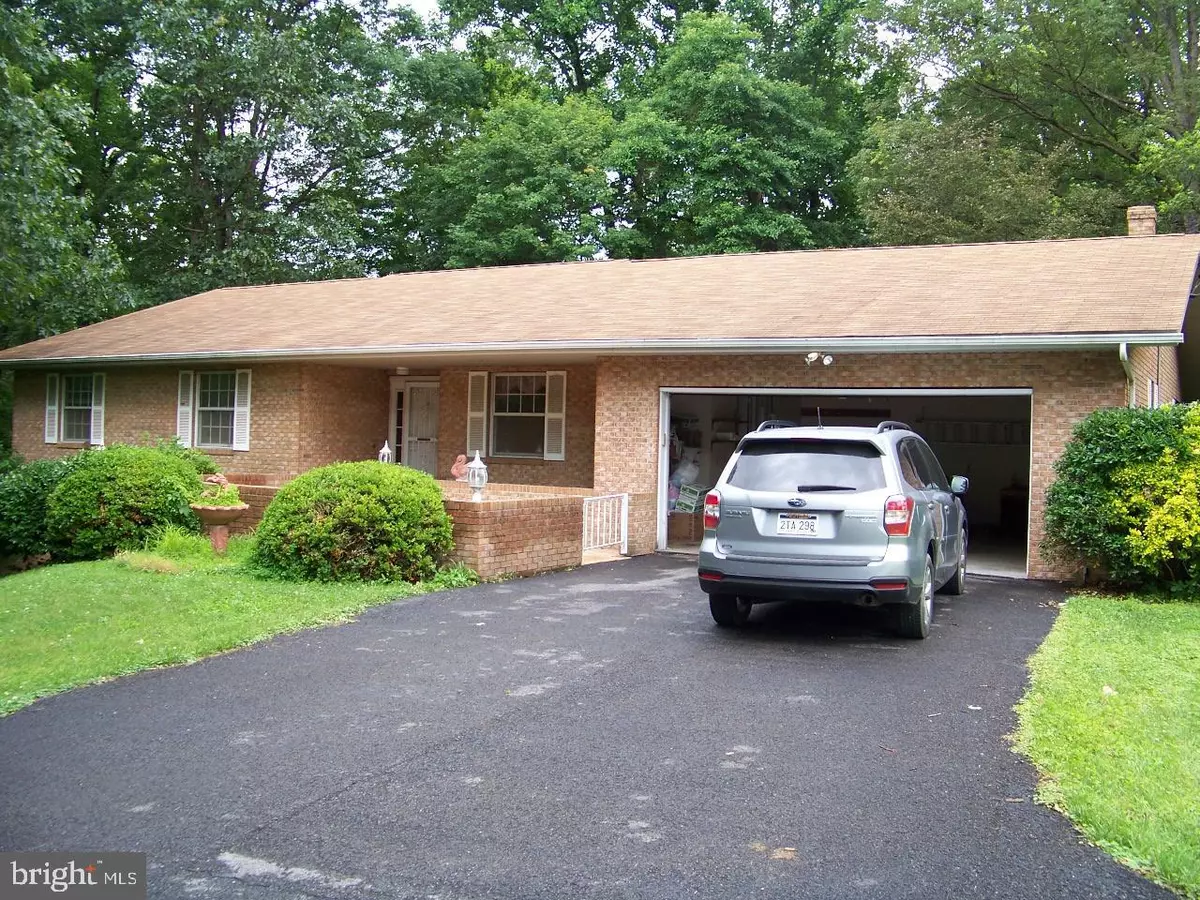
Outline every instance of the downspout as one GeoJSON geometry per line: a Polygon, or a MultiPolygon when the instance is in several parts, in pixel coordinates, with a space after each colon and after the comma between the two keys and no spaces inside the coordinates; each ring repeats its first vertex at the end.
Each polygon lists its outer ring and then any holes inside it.
{"type": "Polygon", "coordinates": [[[1119,357],[1125,372],[1128,386],[1128,404],[1131,409],[1136,406],[1136,401],[1137,385],[1129,355],[1128,342],[1121,342],[1119,345],[1119,357]]]}

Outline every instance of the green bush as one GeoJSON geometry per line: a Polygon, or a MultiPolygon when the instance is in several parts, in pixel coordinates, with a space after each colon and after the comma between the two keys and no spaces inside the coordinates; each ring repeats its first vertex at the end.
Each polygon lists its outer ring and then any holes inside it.
{"type": "Polygon", "coordinates": [[[74,468],[79,455],[61,458],[37,460],[17,467],[0,478],[0,555],[33,556],[49,552],[51,548],[47,536],[47,500],[57,486],[74,468]]]}
{"type": "Polygon", "coordinates": [[[189,505],[200,493],[201,481],[193,465],[176,454],[156,448],[114,445],[105,449],[82,454],[72,471],[52,491],[47,502],[47,532],[54,556],[70,560],[95,559],[110,555],[118,550],[140,547],[156,527],[175,525],[194,531],[199,530],[199,522],[189,505]]]}
{"type": "Polygon", "coordinates": [[[1200,473],[1200,406],[1193,404],[1150,409],[1106,409],[1095,412],[1080,424],[1055,467],[1056,479],[1047,494],[1045,549],[1056,558],[1100,570],[1116,583],[1132,587],[1196,584],[1200,579],[1200,495],[1196,492],[1200,473]]]}
{"type": "Polygon", "coordinates": [[[255,563],[281,577],[327,581],[401,580],[415,582],[432,577],[452,548],[452,529],[438,485],[429,475],[406,467],[374,462],[339,463],[312,470],[283,486],[267,508],[256,533],[255,563]]]}
{"type": "Polygon", "coordinates": [[[203,451],[193,447],[184,447],[179,441],[177,437],[161,438],[154,442],[147,444],[155,449],[177,456],[190,464],[200,476],[216,474],[221,471],[213,458],[203,451]]]}

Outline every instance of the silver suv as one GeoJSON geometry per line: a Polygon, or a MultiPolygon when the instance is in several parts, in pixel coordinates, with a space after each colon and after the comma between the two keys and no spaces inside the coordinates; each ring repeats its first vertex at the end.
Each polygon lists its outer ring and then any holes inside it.
{"type": "Polygon", "coordinates": [[[960,498],[968,489],[968,479],[959,475],[948,481],[930,446],[905,423],[887,421],[876,427],[799,427],[773,420],[743,438],[704,505],[704,535],[699,554],[699,580],[717,624],[731,628],[745,624],[755,603],[777,600],[841,601],[867,606],[888,605],[894,609],[901,635],[924,639],[930,631],[935,589],[956,595],[964,591],[967,542],[966,514],[960,498]]]}

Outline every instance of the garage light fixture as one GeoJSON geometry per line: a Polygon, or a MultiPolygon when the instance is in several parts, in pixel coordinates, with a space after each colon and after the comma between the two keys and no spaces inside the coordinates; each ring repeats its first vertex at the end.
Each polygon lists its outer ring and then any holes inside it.
{"type": "Polygon", "coordinates": [[[834,363],[834,356],[814,351],[808,353],[805,358],[806,365],[811,365],[820,360],[823,366],[828,366],[834,363]]]}

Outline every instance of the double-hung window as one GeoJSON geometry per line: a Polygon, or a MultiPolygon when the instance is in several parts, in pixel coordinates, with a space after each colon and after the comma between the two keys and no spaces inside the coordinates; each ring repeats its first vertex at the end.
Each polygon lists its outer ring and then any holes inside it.
{"type": "Polygon", "coordinates": [[[197,383],[196,429],[197,433],[196,446],[204,448],[232,448],[236,391],[236,372],[199,372],[196,377],[197,383]]]}
{"type": "Polygon", "coordinates": [[[105,375],[96,373],[51,373],[46,376],[46,395],[44,429],[45,443],[64,443],[102,445],[104,441],[104,409],[105,375]]]}
{"type": "Polygon", "coordinates": [[[564,460],[565,456],[566,373],[561,371],[507,373],[469,372],[467,447],[468,457],[478,451],[483,456],[564,460]]]}
{"type": "Polygon", "coordinates": [[[181,444],[208,449],[248,450],[250,430],[250,398],[251,370],[223,371],[184,371],[179,373],[176,432],[181,444]]]}

